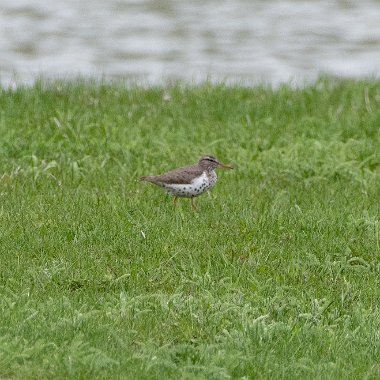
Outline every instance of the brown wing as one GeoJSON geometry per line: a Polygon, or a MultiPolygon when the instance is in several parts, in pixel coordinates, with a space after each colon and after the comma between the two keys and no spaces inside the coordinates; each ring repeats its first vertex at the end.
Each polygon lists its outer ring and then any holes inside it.
{"type": "Polygon", "coordinates": [[[162,182],[170,184],[187,184],[191,183],[194,178],[201,175],[204,170],[197,165],[188,166],[176,169],[170,171],[157,176],[155,176],[155,182],[162,182]]]}

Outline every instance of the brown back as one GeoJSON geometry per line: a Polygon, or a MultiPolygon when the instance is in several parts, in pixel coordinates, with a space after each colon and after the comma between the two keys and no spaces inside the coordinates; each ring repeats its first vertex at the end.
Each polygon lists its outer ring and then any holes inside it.
{"type": "Polygon", "coordinates": [[[201,175],[205,170],[197,164],[193,165],[175,169],[157,176],[149,176],[149,182],[157,183],[178,184],[187,184],[191,183],[193,179],[201,175]]]}

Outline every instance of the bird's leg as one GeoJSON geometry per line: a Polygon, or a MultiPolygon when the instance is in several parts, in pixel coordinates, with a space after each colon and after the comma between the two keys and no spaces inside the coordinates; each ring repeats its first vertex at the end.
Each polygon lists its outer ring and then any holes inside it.
{"type": "Polygon", "coordinates": [[[196,206],[194,202],[194,198],[191,198],[191,205],[194,210],[196,209],[196,206]]]}
{"type": "Polygon", "coordinates": [[[174,196],[173,201],[173,205],[176,206],[178,197],[176,196],[174,196]]]}

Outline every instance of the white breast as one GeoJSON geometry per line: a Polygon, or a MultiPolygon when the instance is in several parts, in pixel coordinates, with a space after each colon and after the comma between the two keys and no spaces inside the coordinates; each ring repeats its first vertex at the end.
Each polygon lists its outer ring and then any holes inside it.
{"type": "Polygon", "coordinates": [[[216,173],[213,171],[207,173],[205,170],[202,175],[196,178],[189,184],[165,184],[164,186],[168,194],[177,196],[182,197],[193,197],[201,194],[206,191],[210,188],[216,183],[217,177],[216,173]]]}
{"type": "Polygon", "coordinates": [[[215,171],[210,171],[212,172],[209,172],[208,176],[209,180],[209,184],[207,189],[210,188],[215,185],[215,184],[217,180],[217,175],[215,171]]]}

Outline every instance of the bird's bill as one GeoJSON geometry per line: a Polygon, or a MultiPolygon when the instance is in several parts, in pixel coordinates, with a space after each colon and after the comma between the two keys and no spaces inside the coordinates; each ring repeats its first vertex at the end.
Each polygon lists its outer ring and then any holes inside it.
{"type": "Polygon", "coordinates": [[[220,163],[219,161],[219,166],[217,167],[228,169],[233,169],[233,166],[232,166],[228,164],[220,163]]]}

